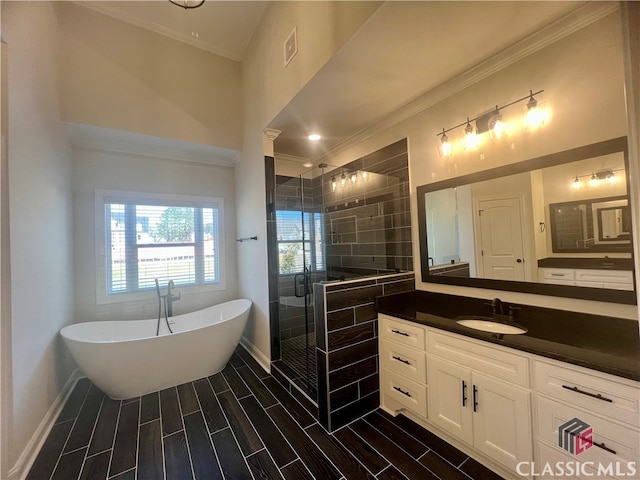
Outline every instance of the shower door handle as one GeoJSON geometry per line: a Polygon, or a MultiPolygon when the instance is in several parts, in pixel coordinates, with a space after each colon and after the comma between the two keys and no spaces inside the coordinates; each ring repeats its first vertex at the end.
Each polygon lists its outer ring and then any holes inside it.
{"type": "Polygon", "coordinates": [[[300,298],[301,298],[305,297],[306,293],[306,274],[304,273],[299,273],[294,275],[294,293],[295,297],[300,298]],[[300,285],[299,278],[302,277],[303,279],[302,285],[304,286],[302,294],[299,293],[298,289],[299,283],[300,285]]]}

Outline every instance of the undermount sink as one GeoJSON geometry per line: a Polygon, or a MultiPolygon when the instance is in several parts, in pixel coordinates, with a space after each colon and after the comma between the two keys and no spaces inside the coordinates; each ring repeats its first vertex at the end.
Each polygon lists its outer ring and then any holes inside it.
{"type": "Polygon", "coordinates": [[[512,322],[503,322],[493,317],[477,316],[462,316],[456,317],[455,321],[459,324],[466,327],[490,333],[503,334],[523,334],[527,332],[527,328],[512,322]]]}

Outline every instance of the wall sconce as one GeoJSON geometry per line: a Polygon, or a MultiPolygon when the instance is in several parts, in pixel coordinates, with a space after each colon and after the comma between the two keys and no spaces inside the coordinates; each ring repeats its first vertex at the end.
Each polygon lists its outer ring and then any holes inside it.
{"type": "Polygon", "coordinates": [[[435,136],[440,137],[440,143],[438,147],[441,156],[448,157],[452,155],[454,150],[447,133],[460,127],[464,127],[464,148],[469,149],[473,149],[478,147],[480,143],[480,135],[488,131],[492,139],[500,139],[507,135],[507,124],[503,117],[503,112],[506,108],[526,100],[527,112],[525,123],[529,128],[536,128],[545,123],[546,115],[535,97],[545,91],[543,90],[533,92],[531,89],[529,94],[514,101],[501,106],[496,105],[495,109],[471,119],[468,116],[466,121],[448,129],[444,128],[435,136]]]}
{"type": "Polygon", "coordinates": [[[575,189],[582,188],[583,183],[581,179],[582,178],[588,179],[589,185],[593,187],[597,187],[602,180],[606,180],[608,183],[613,184],[617,182],[618,178],[615,172],[618,171],[625,171],[622,167],[621,169],[607,169],[599,171],[593,172],[592,174],[578,175],[572,178],[571,186],[575,189]]]}

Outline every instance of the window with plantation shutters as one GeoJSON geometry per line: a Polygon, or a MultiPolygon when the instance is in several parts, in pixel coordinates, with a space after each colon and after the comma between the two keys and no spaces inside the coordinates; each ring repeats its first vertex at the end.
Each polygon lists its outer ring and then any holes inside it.
{"type": "Polygon", "coordinates": [[[102,207],[98,221],[103,221],[100,230],[104,240],[103,269],[104,281],[100,288],[106,297],[114,297],[120,294],[147,292],[152,291],[155,295],[155,278],[164,286],[171,279],[177,287],[208,286],[220,285],[222,280],[221,257],[221,239],[220,230],[222,211],[222,200],[213,198],[140,194],[127,192],[110,192],[98,191],[97,195],[96,208],[102,207]]]}

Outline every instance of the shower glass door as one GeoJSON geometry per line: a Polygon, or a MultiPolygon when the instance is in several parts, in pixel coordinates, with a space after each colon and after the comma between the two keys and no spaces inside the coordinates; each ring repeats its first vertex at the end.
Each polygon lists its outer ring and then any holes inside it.
{"type": "Polygon", "coordinates": [[[316,346],[313,289],[313,283],[325,280],[324,233],[322,182],[322,169],[315,168],[298,177],[294,177],[276,186],[276,205],[277,237],[279,264],[279,325],[281,360],[280,368],[294,383],[307,392],[312,399],[316,400],[317,384],[315,344],[316,346]]]}

